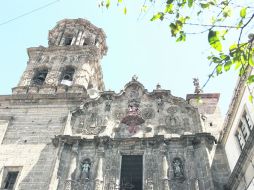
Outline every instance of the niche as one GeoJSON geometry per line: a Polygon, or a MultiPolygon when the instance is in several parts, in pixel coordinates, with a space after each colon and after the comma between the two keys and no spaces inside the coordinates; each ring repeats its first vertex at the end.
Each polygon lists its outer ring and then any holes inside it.
{"type": "Polygon", "coordinates": [[[33,80],[32,80],[34,85],[43,85],[44,82],[48,73],[48,69],[40,69],[42,70],[38,70],[35,74],[33,78],[33,80]]]}
{"type": "Polygon", "coordinates": [[[61,84],[68,85],[66,86],[71,86],[73,82],[73,78],[75,70],[73,67],[67,67],[63,70],[61,78],[61,84]]]}

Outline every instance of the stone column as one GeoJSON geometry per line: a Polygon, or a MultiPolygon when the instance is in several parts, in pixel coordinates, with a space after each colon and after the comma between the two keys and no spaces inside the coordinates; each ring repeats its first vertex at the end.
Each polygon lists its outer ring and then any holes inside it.
{"type": "Polygon", "coordinates": [[[170,190],[168,176],[168,164],[167,159],[165,154],[163,155],[162,166],[163,166],[162,171],[162,177],[163,185],[162,183],[163,190],[170,190]]]}
{"type": "Polygon", "coordinates": [[[101,155],[99,157],[98,167],[97,168],[97,172],[95,180],[95,190],[103,190],[103,164],[104,160],[103,153],[101,153],[101,155]]]}
{"type": "Polygon", "coordinates": [[[72,176],[77,166],[77,162],[78,148],[78,142],[76,143],[72,146],[71,154],[70,165],[66,181],[65,190],[71,190],[71,188],[74,184],[74,180],[72,176]]]}

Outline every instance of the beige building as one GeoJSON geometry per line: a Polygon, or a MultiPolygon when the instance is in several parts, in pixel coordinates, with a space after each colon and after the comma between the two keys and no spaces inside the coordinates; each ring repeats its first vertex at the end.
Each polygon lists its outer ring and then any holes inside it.
{"type": "Polygon", "coordinates": [[[250,94],[254,95],[253,92],[254,87],[253,84],[249,86],[246,85],[246,80],[249,76],[254,74],[254,70],[249,67],[246,77],[242,77],[238,80],[229,109],[227,115],[224,125],[224,129],[223,133],[221,137],[221,141],[225,149],[231,173],[229,180],[228,185],[230,189],[245,190],[254,190],[254,132],[253,128],[254,124],[254,106],[249,99],[250,94]]]}

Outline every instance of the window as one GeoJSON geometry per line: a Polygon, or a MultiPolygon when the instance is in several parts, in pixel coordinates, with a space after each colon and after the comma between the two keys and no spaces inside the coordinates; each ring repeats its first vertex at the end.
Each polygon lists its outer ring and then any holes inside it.
{"type": "Polygon", "coordinates": [[[242,150],[243,148],[246,143],[246,142],[248,139],[253,128],[253,123],[251,119],[249,114],[248,114],[246,110],[243,113],[238,125],[238,130],[237,128],[236,136],[238,140],[242,150]]]}
{"type": "Polygon", "coordinates": [[[69,35],[67,36],[66,36],[64,41],[64,45],[68,46],[71,45],[71,44],[73,37],[69,35]]]}
{"type": "Polygon", "coordinates": [[[12,190],[14,189],[19,176],[19,174],[21,170],[22,167],[4,167],[3,174],[3,178],[2,182],[1,187],[0,189],[7,190],[12,190]]]}
{"type": "Polygon", "coordinates": [[[15,172],[8,172],[7,176],[5,180],[4,190],[5,189],[12,190],[14,186],[19,172],[17,171],[15,172]]]}
{"type": "Polygon", "coordinates": [[[34,77],[33,80],[33,84],[38,85],[43,85],[44,82],[48,73],[48,69],[43,69],[41,70],[40,70],[36,72],[34,77]]]}
{"type": "Polygon", "coordinates": [[[143,178],[143,156],[141,155],[124,155],[122,156],[121,173],[121,177],[120,190],[130,189],[135,190],[142,190],[143,178]]]}
{"type": "Polygon", "coordinates": [[[66,67],[62,73],[61,82],[61,84],[64,84],[68,86],[72,85],[73,78],[75,70],[75,69],[71,67],[67,67],[67,69],[66,67]]]}

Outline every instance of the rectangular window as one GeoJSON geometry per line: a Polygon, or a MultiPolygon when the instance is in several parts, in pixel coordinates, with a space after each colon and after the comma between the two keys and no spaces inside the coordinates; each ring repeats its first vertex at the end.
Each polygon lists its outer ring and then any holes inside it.
{"type": "Polygon", "coordinates": [[[23,167],[19,167],[7,166],[9,167],[4,167],[3,174],[2,183],[0,189],[7,190],[11,190],[15,189],[16,183],[18,179],[20,172],[22,168],[23,167]]]}
{"type": "Polygon", "coordinates": [[[238,140],[241,147],[241,149],[243,149],[245,144],[246,144],[247,141],[253,128],[253,123],[247,111],[245,109],[244,111],[239,122],[238,127],[236,134],[236,136],[238,140]]]}
{"type": "Polygon", "coordinates": [[[253,128],[253,123],[248,113],[245,111],[244,113],[244,117],[250,130],[254,129],[253,128]]]}
{"type": "Polygon", "coordinates": [[[236,134],[237,137],[240,145],[241,147],[242,150],[245,144],[245,140],[241,130],[239,128],[236,134]]]}
{"type": "Polygon", "coordinates": [[[121,177],[120,190],[130,189],[135,190],[142,190],[143,182],[143,156],[141,155],[124,155],[122,156],[121,173],[121,177]]]}
{"type": "Polygon", "coordinates": [[[5,189],[12,190],[14,186],[19,172],[17,171],[15,172],[8,172],[7,176],[5,180],[4,190],[5,189]]]}

